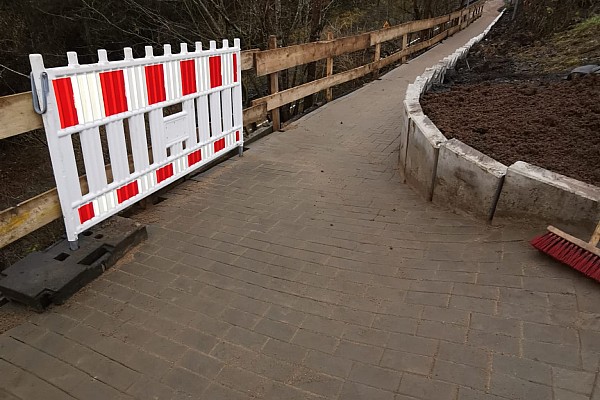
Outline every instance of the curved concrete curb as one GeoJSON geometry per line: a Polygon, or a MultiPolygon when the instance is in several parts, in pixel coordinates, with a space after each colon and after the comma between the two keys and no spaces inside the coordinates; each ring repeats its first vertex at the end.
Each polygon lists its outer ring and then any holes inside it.
{"type": "Polygon", "coordinates": [[[423,112],[419,102],[421,95],[431,89],[434,84],[441,84],[448,69],[454,69],[459,59],[465,58],[472,46],[482,40],[503,14],[502,12],[484,31],[452,54],[426,70],[407,89],[402,111],[402,124],[400,132],[399,159],[400,173],[406,183],[427,200],[447,206],[456,211],[470,214],[482,219],[514,218],[536,220],[546,223],[563,223],[592,228],[600,217],[600,188],[567,177],[520,161],[508,167],[456,139],[448,140],[423,112]]]}

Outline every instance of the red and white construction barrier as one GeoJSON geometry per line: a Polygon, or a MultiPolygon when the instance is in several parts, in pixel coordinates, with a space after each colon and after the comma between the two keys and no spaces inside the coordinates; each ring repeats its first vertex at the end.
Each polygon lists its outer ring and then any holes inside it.
{"type": "Polygon", "coordinates": [[[216,49],[216,42],[211,42],[209,50],[203,50],[201,43],[196,43],[194,52],[189,52],[185,43],[178,54],[172,54],[170,45],[164,45],[164,55],[154,56],[152,47],[146,47],[145,58],[133,58],[131,49],[126,47],[124,60],[108,61],[106,50],[98,50],[99,63],[79,65],[76,52],[67,53],[68,67],[45,68],[41,54],[30,55],[34,87],[41,110],[68,238],[76,248],[77,235],[94,225],[234,148],[243,149],[240,41],[236,39],[232,48],[225,39],[222,48],[216,49]],[[80,182],[75,153],[79,146],[85,170],[85,182],[80,182]],[[182,110],[165,117],[164,108],[179,105],[182,110]],[[111,173],[107,174],[105,159],[109,160],[111,173]]]}

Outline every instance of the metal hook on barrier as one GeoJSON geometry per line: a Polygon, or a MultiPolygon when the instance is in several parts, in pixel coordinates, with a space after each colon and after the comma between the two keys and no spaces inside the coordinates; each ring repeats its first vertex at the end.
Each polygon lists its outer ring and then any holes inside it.
{"type": "Polygon", "coordinates": [[[36,113],[43,115],[47,110],[47,98],[49,91],[48,77],[46,72],[41,72],[42,96],[42,104],[40,107],[40,102],[38,97],[37,90],[34,77],[32,71],[30,74],[30,79],[32,91],[32,97],[33,107],[36,113]]]}

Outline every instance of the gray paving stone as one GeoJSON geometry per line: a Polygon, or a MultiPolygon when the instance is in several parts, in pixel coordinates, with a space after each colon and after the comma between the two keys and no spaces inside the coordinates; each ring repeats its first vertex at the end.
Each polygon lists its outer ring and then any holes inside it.
{"type": "Polygon", "coordinates": [[[383,330],[368,328],[362,326],[354,325],[347,325],[344,331],[343,338],[350,341],[368,344],[381,346],[385,346],[387,342],[389,336],[389,332],[383,330]]]}
{"type": "Polygon", "coordinates": [[[526,359],[508,355],[498,354],[494,354],[493,357],[492,367],[495,372],[538,383],[546,385],[552,385],[552,380],[551,367],[543,362],[526,359]]]}
{"type": "Polygon", "coordinates": [[[513,337],[481,331],[473,330],[469,332],[467,343],[473,346],[494,351],[495,352],[506,354],[510,354],[519,355],[519,340],[513,337]]]}
{"type": "Polygon", "coordinates": [[[402,374],[397,371],[382,368],[366,364],[359,363],[355,363],[348,378],[351,381],[362,383],[370,386],[389,391],[396,391],[400,382],[402,374]]]}
{"type": "Polygon", "coordinates": [[[438,341],[433,339],[425,338],[404,334],[401,334],[391,334],[388,343],[388,347],[392,349],[418,354],[432,356],[435,354],[438,345],[438,341]]]}
{"type": "Polygon", "coordinates": [[[417,328],[418,320],[413,318],[401,317],[391,315],[379,314],[375,316],[372,326],[377,329],[386,331],[391,332],[398,332],[403,333],[414,334],[417,328]]]}
{"type": "Polygon", "coordinates": [[[207,378],[210,379],[217,375],[224,365],[221,361],[202,353],[192,350],[188,350],[178,363],[178,365],[190,371],[207,378]]]}
{"type": "Polygon", "coordinates": [[[304,358],[308,350],[304,347],[281,341],[274,339],[269,339],[262,349],[263,353],[278,359],[289,362],[293,363],[297,363],[301,362],[304,358]]]}
{"type": "Polygon", "coordinates": [[[578,368],[580,365],[580,353],[579,346],[557,344],[528,341],[523,341],[523,353],[525,357],[532,359],[567,367],[574,367],[578,368]]]}
{"type": "Polygon", "coordinates": [[[322,351],[330,354],[334,351],[337,346],[339,341],[337,338],[314,332],[304,329],[299,329],[296,333],[294,337],[291,342],[298,345],[303,346],[309,349],[313,349],[322,351]]]}
{"type": "Polygon", "coordinates": [[[435,321],[427,321],[425,320],[420,322],[416,335],[419,336],[437,339],[441,339],[453,342],[464,343],[466,339],[467,327],[435,321]]]}
{"type": "Polygon", "coordinates": [[[482,369],[486,369],[489,362],[490,356],[487,351],[481,349],[473,346],[453,343],[449,342],[440,342],[438,354],[438,358],[444,360],[456,363],[468,365],[482,369]]]}
{"type": "Polygon", "coordinates": [[[343,382],[341,379],[333,377],[307,369],[301,369],[296,372],[289,382],[289,384],[298,388],[314,394],[330,398],[334,397],[339,391],[343,382]]]}
{"type": "Polygon", "coordinates": [[[493,371],[492,376],[490,390],[491,393],[512,399],[545,400],[552,398],[552,389],[551,387],[523,380],[499,373],[493,371]]]}
{"type": "Polygon", "coordinates": [[[474,389],[485,390],[488,376],[487,370],[485,370],[462,364],[458,364],[441,360],[436,360],[432,377],[436,379],[457,384],[463,386],[467,386],[474,389]]]}
{"type": "Polygon", "coordinates": [[[470,329],[480,330],[492,333],[497,333],[509,336],[517,337],[521,337],[521,325],[520,321],[513,319],[501,318],[483,314],[473,313],[471,317],[470,329]]]}
{"type": "Polygon", "coordinates": [[[443,322],[444,323],[448,323],[466,326],[469,322],[470,314],[468,311],[459,310],[451,308],[431,307],[424,307],[422,312],[421,318],[426,320],[443,322]]]}
{"type": "Polygon", "coordinates": [[[335,355],[341,357],[366,363],[378,364],[384,351],[383,347],[377,347],[365,344],[350,342],[343,339],[335,351],[335,355]]]}
{"type": "Polygon", "coordinates": [[[431,293],[421,292],[417,292],[409,291],[406,295],[406,302],[410,304],[424,305],[428,306],[447,307],[450,296],[447,294],[431,293]]]}
{"type": "Polygon", "coordinates": [[[582,371],[575,371],[556,367],[552,368],[553,383],[556,387],[570,391],[580,393],[586,395],[591,395],[596,377],[596,374],[582,371]]]}
{"type": "Polygon", "coordinates": [[[351,369],[353,364],[351,360],[341,357],[332,356],[312,349],[305,358],[304,363],[307,367],[316,371],[346,379],[351,369]]]}
{"type": "Polygon", "coordinates": [[[340,336],[344,330],[346,326],[344,322],[334,319],[326,318],[314,315],[309,315],[303,320],[301,327],[312,331],[326,334],[332,336],[340,336]]]}
{"type": "Polygon", "coordinates": [[[578,345],[579,343],[579,338],[576,330],[558,326],[544,325],[535,323],[525,322],[523,325],[523,331],[525,339],[533,341],[538,341],[561,344],[578,345]]]}
{"type": "Polygon", "coordinates": [[[428,378],[409,374],[405,374],[402,378],[399,389],[399,392],[419,399],[428,399],[451,400],[455,398],[457,389],[455,385],[428,378]]]}
{"type": "Polygon", "coordinates": [[[354,382],[346,382],[342,388],[340,396],[341,399],[350,400],[394,400],[394,393],[380,389],[354,382]]]}
{"type": "Polygon", "coordinates": [[[216,378],[216,381],[222,385],[243,393],[249,397],[262,397],[269,390],[272,385],[272,381],[246,370],[237,367],[225,366],[216,378]]]}
{"type": "Polygon", "coordinates": [[[427,375],[430,373],[434,358],[432,357],[386,349],[381,360],[380,365],[383,367],[400,371],[404,371],[422,375],[427,375]]]}

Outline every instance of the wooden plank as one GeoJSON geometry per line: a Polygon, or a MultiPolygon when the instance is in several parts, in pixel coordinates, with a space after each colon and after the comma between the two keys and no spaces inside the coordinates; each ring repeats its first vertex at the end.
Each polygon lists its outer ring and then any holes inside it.
{"type": "Polygon", "coordinates": [[[371,63],[366,65],[341,73],[326,77],[291,88],[253,101],[253,105],[266,103],[267,110],[271,110],[326,89],[358,78],[375,71],[375,63],[371,63]]]}
{"type": "Polygon", "coordinates": [[[33,111],[31,92],[25,92],[18,94],[0,97],[0,139],[3,139],[43,127],[41,116],[33,111]]]}
{"type": "Polygon", "coordinates": [[[257,76],[264,76],[281,70],[331,57],[333,57],[360,50],[370,47],[370,33],[357,35],[338,39],[330,41],[322,41],[291,46],[270,50],[263,51],[255,54],[256,70],[257,76]]]}
{"type": "Polygon", "coordinates": [[[242,71],[254,69],[254,55],[260,51],[259,49],[252,49],[250,50],[246,50],[241,52],[241,67],[242,71]]]}
{"type": "Polygon", "coordinates": [[[408,33],[412,33],[431,28],[448,21],[450,17],[449,15],[444,15],[442,16],[424,20],[413,21],[377,31],[371,32],[371,45],[375,45],[387,41],[396,39],[408,33]]]}
{"type": "Polygon", "coordinates": [[[25,201],[15,206],[0,212],[0,248],[9,244],[61,217],[61,211],[56,188],[54,188],[35,197],[25,201]]]}
{"type": "Polygon", "coordinates": [[[439,42],[449,36],[449,31],[445,31],[428,40],[409,47],[403,50],[394,53],[378,62],[378,68],[382,68],[389,65],[402,60],[405,57],[409,55],[417,52],[429,47],[439,42]]]}
{"type": "Polygon", "coordinates": [[[266,119],[267,113],[266,103],[261,103],[243,110],[243,117],[244,125],[249,125],[253,123],[260,122],[264,121],[266,119]]]}
{"type": "Polygon", "coordinates": [[[413,21],[393,26],[392,27],[371,32],[370,39],[371,45],[375,45],[387,41],[392,40],[411,32],[413,21]]]}

